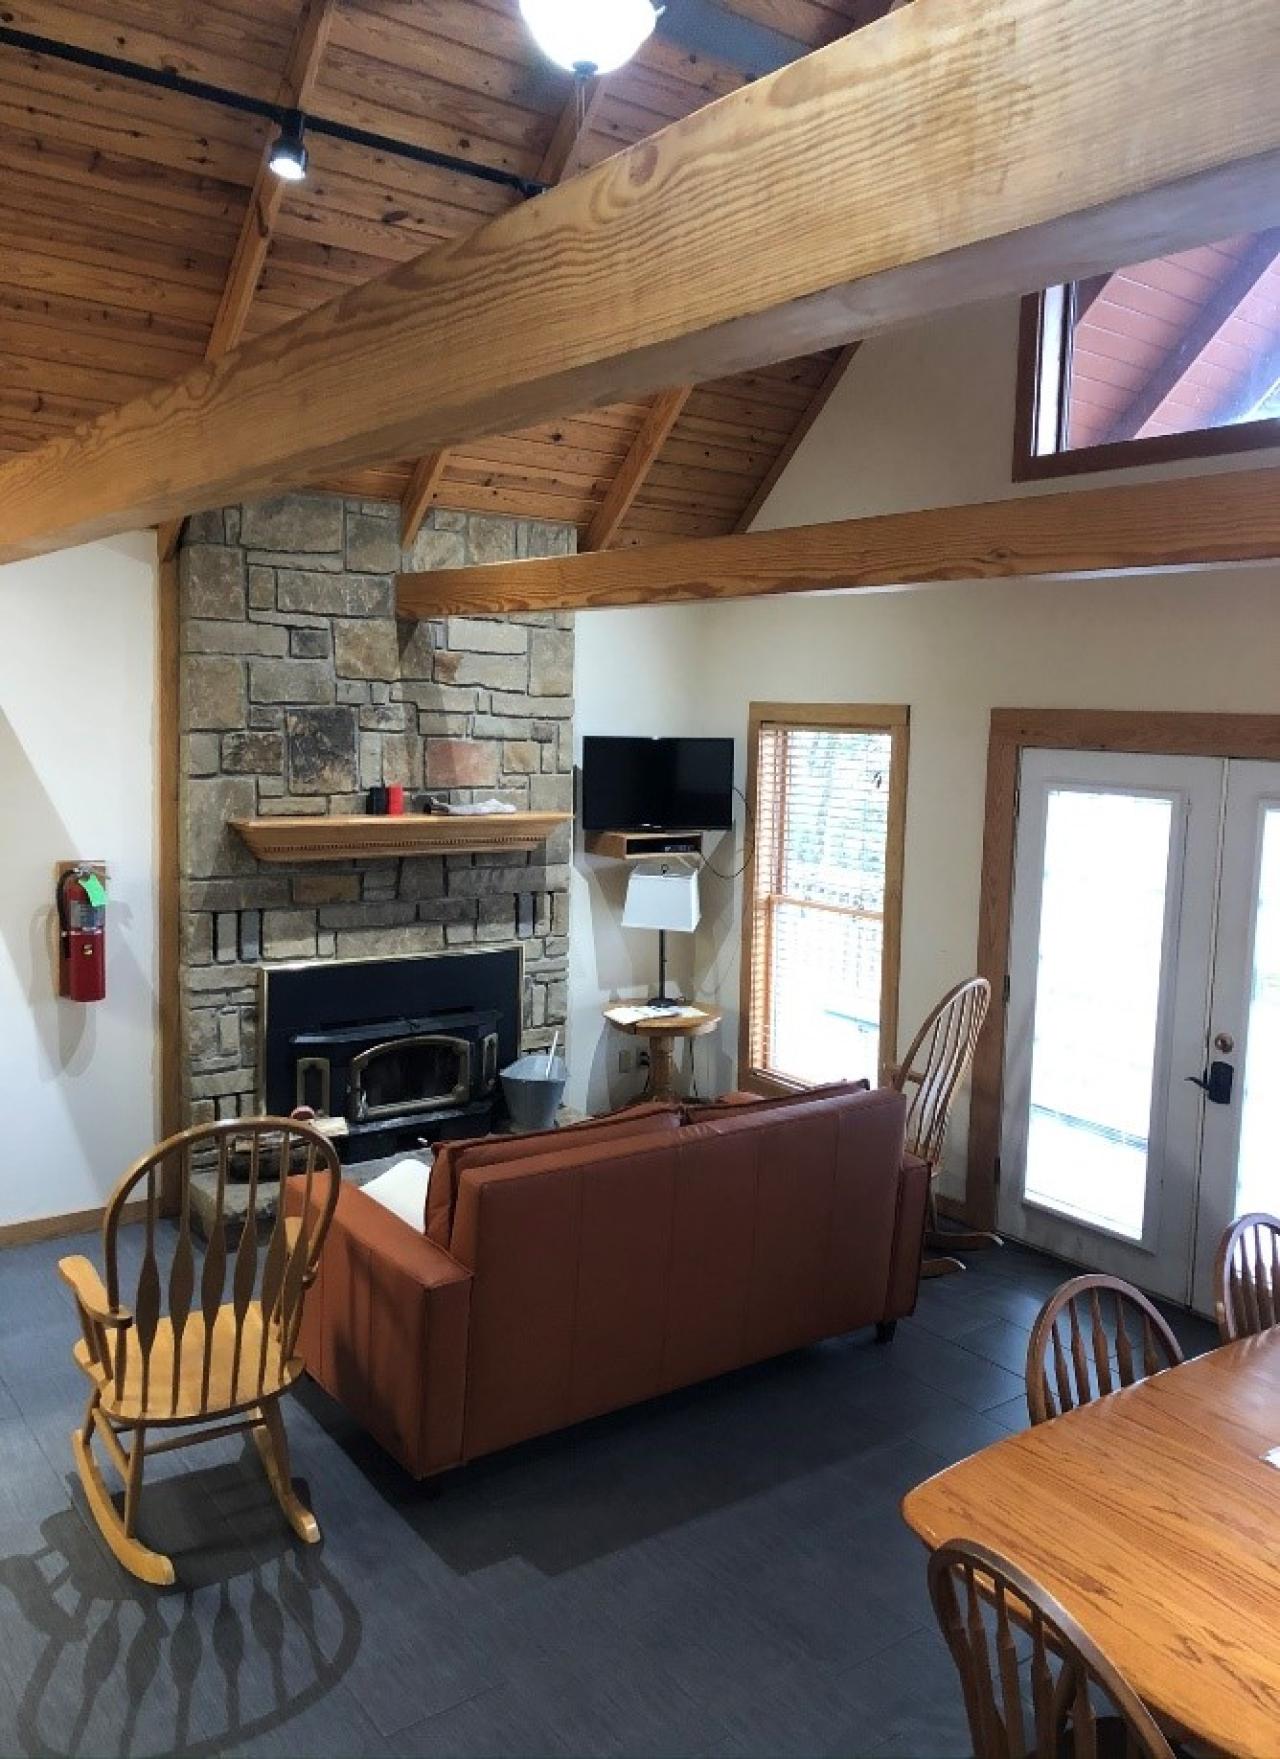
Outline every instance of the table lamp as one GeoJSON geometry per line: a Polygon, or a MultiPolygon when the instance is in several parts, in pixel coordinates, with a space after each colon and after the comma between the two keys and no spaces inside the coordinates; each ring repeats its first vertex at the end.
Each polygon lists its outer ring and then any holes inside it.
{"type": "Polygon", "coordinates": [[[659,977],[657,994],[648,1004],[654,1009],[678,1009],[682,1004],[682,998],[668,999],[666,993],[666,937],[669,932],[692,933],[701,919],[697,868],[678,863],[651,861],[637,864],[630,875],[622,921],[624,927],[657,930],[659,935],[659,977]]]}

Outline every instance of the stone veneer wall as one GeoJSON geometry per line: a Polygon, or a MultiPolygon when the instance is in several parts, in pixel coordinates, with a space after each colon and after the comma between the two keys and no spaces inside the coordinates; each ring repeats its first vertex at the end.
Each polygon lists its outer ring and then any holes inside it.
{"type": "MultiPolygon", "coordinates": [[[[238,817],[361,812],[367,787],[392,782],[466,801],[495,795],[523,808],[572,809],[573,639],[571,616],[545,613],[408,625],[395,622],[393,574],[402,562],[395,505],[310,494],[226,509],[190,520],[180,555],[182,999],[185,1109],[193,1122],[248,1113],[257,1103],[257,969],[262,962],[382,956],[517,944],[525,947],[525,1048],[546,1045],[566,1017],[570,827],[563,827],[538,854],[461,856],[289,867],[257,863],[227,824],[238,817]]],[[[435,510],[403,563],[420,569],[570,552],[574,529],[435,510]]]]}

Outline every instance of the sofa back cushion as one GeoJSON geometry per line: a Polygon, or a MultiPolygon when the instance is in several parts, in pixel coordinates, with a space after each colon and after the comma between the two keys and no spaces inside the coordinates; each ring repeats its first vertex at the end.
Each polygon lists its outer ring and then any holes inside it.
{"type": "Polygon", "coordinates": [[[592,1143],[560,1141],[556,1152],[461,1171],[451,1246],[452,1256],[474,1273],[464,1453],[474,1455],[871,1322],[885,1312],[897,1215],[905,1101],[894,1092],[822,1096],[784,1109],[741,1107],[728,1116],[678,1129],[592,1143]]]}
{"type": "Polygon", "coordinates": [[[744,1091],[731,1092],[709,1101],[687,1104],[684,1113],[686,1123],[700,1123],[737,1115],[743,1107],[762,1108],[773,1111],[804,1106],[816,1100],[834,1098],[869,1091],[870,1083],[865,1078],[860,1080],[828,1084],[784,1094],[766,1096],[744,1091]]]}
{"type": "Polygon", "coordinates": [[[503,1135],[445,1141],[436,1145],[424,1216],[424,1230],[428,1237],[447,1251],[451,1243],[459,1177],[466,1168],[531,1159],[574,1146],[593,1146],[649,1132],[674,1132],[681,1124],[680,1108],[673,1104],[648,1102],[602,1118],[593,1118],[558,1129],[521,1135],[503,1135]]]}

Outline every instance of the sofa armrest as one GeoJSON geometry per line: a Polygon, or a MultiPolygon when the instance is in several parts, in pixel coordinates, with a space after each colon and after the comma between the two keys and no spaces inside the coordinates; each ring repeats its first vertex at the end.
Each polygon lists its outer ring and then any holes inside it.
{"type": "Polygon", "coordinates": [[[898,1197],[886,1295],[884,1318],[886,1322],[911,1315],[917,1302],[924,1243],[930,1175],[927,1163],[910,1154],[905,1154],[899,1171],[898,1197]]]}
{"type": "MultiPolygon", "coordinates": [[[[298,1346],[310,1375],[413,1475],[421,1478],[461,1462],[472,1275],[438,1246],[354,1186],[343,1183],[315,1283],[306,1298],[298,1346]]],[[[286,1213],[300,1214],[303,1201],[302,1181],[291,1179],[286,1190],[286,1213]]]]}

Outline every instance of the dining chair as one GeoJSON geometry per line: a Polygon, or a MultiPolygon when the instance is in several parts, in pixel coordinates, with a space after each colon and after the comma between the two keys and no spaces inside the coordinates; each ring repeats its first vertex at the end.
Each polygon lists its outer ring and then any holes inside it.
{"type": "Polygon", "coordinates": [[[929,1590],[939,1625],[958,1671],[975,1759],[1174,1759],[1174,1751],[1144,1703],[1068,1612],[1026,1573],[984,1546],[962,1539],[941,1546],[929,1559],[929,1590]],[[1030,1634],[1030,1656],[1021,1666],[1017,1631],[1030,1634]]]}
{"type": "Polygon", "coordinates": [[[295,1534],[313,1544],[320,1536],[315,1517],[293,1490],[280,1398],[303,1370],[295,1349],[306,1291],[312,1282],[339,1192],[340,1166],[332,1145],[310,1125],[294,1120],[260,1118],[197,1126],[167,1140],[129,1168],[107,1204],[103,1224],[104,1281],[86,1256],[64,1257],[57,1268],[74,1293],[82,1334],[72,1354],[91,1384],[85,1416],[72,1438],[76,1463],[90,1510],[108,1546],[125,1568],[148,1584],[169,1585],[176,1579],[172,1561],[136,1536],[145,1460],[154,1455],[241,1430],[251,1433],[275,1497],[295,1534]],[[92,1446],[95,1436],[125,1483],[122,1511],[110,1496],[92,1446]],[[279,1182],[275,1219],[262,1236],[255,1212],[261,1186],[279,1182]],[[284,1216],[283,1180],[292,1174],[304,1179],[301,1216],[284,1216]],[[198,1179],[208,1200],[201,1211],[206,1239],[202,1253],[193,1228],[193,1182],[198,1179]],[[141,1254],[132,1230],[121,1225],[142,1208],[141,1254]],[[243,1227],[230,1213],[233,1195],[247,1202],[243,1227]],[[125,1265],[137,1260],[137,1270],[125,1299],[125,1265]]]}
{"type": "Polygon", "coordinates": [[[900,1065],[892,1071],[888,1084],[908,1096],[905,1146],[908,1152],[927,1163],[930,1173],[926,1238],[928,1246],[941,1249],[945,1256],[926,1258],[920,1274],[931,1277],[965,1269],[961,1261],[950,1254],[1002,1243],[994,1233],[938,1231],[934,1185],[940,1171],[948,1124],[957,1093],[969,1069],[990,1004],[991,986],[985,978],[975,977],[958,984],[942,998],[924,1022],[900,1065]]]}
{"type": "Polygon", "coordinates": [[[1280,1325],[1280,1218],[1256,1211],[1240,1217],[1226,1230],[1218,1248],[1215,1273],[1215,1308],[1220,1336],[1224,1344],[1280,1325]]]}
{"type": "Polygon", "coordinates": [[[1116,1277],[1090,1273],[1068,1280],[1049,1297],[1038,1315],[1029,1340],[1026,1365],[1026,1394],[1031,1425],[1036,1425],[1184,1360],[1182,1349],[1165,1319],[1142,1292],[1116,1277]],[[1137,1337],[1130,1336],[1130,1323],[1136,1327],[1137,1337]]]}

